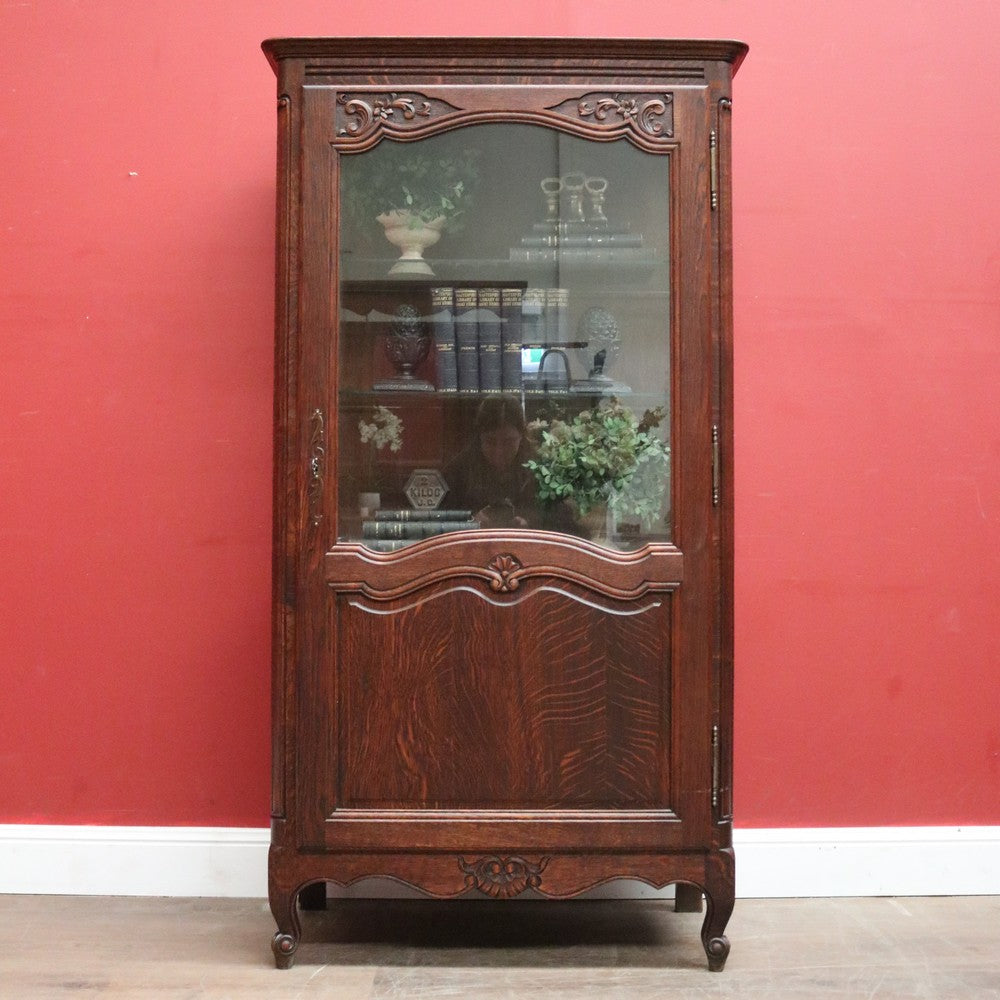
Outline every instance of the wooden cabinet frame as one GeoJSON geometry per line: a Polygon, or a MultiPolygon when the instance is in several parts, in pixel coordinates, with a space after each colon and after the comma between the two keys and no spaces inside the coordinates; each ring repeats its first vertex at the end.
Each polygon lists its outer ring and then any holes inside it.
{"type": "Polygon", "coordinates": [[[297,897],[312,885],[391,875],[438,898],[473,890],[506,899],[529,890],[556,898],[576,896],[612,878],[634,878],[656,887],[679,884],[678,907],[689,907],[704,892],[707,903],[702,939],[711,969],[722,969],[730,946],[723,933],[735,901],[730,798],[732,748],[732,353],[729,121],[731,77],[747,49],[740,43],[545,39],[272,39],[263,45],[278,78],[271,907],[278,926],[273,945],[279,967],[290,966],[300,937],[297,897]],[[344,540],[338,522],[339,158],[362,153],[383,141],[408,143],[481,123],[527,123],[599,143],[618,142],[669,157],[672,229],[669,364],[676,515],[671,541],[623,553],[574,537],[535,530],[480,530],[427,540],[399,552],[371,552],[360,541],[344,540]],[[590,798],[579,780],[560,782],[573,752],[553,744],[518,748],[497,728],[498,708],[486,723],[411,672],[428,670],[431,636],[446,635],[449,682],[480,689],[494,703],[509,697],[511,716],[531,733],[554,733],[550,707],[538,707],[581,658],[610,693],[602,704],[603,755],[623,776],[590,798]],[[457,636],[456,620],[471,633],[493,638],[492,650],[476,654],[475,676],[456,681],[458,656],[492,644],[457,636]],[[565,634],[546,644],[522,631],[539,621],[565,620],[565,634]],[[408,705],[433,718],[408,735],[408,705]],[[484,768],[476,740],[488,737],[494,768],[484,768]],[[517,690],[505,696],[497,679],[507,669],[517,690]],[[464,774],[452,747],[463,748],[473,775],[464,774]],[[409,705],[395,704],[379,691],[395,690],[409,705]],[[405,764],[390,764],[400,753],[424,755],[405,764]],[[379,715],[365,714],[372,698],[381,697],[379,715]]]}

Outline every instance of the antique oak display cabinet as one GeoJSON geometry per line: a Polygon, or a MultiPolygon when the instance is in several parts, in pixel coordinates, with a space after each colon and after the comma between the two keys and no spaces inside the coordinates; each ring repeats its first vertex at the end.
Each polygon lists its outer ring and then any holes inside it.
{"type": "Polygon", "coordinates": [[[710,969],[722,969],[730,946],[723,932],[735,901],[731,825],[732,591],[730,84],[746,46],[726,41],[309,38],[267,41],[263,47],[278,77],[273,736],[273,825],[269,882],[277,965],[291,966],[300,936],[299,906],[320,905],[327,884],[390,876],[435,897],[570,898],[616,878],[678,887],[678,908],[705,909],[702,938],[710,969]]]}

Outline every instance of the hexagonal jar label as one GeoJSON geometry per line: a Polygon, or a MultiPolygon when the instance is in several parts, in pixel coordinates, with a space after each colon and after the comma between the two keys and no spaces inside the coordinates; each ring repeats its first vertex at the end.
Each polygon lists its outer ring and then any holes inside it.
{"type": "Polygon", "coordinates": [[[413,471],[407,481],[404,492],[412,507],[418,510],[434,510],[439,506],[448,490],[448,485],[439,471],[431,469],[418,469],[413,471]]]}

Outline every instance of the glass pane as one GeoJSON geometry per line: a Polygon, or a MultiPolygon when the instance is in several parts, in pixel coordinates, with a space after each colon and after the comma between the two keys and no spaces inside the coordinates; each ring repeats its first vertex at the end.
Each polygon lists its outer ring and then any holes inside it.
{"type": "Polygon", "coordinates": [[[522,527],[565,532],[620,550],[670,539],[670,156],[644,152],[625,141],[591,142],[531,124],[475,125],[409,144],[384,140],[367,152],[340,157],[339,422],[339,535],[387,551],[446,531],[522,527]]]}

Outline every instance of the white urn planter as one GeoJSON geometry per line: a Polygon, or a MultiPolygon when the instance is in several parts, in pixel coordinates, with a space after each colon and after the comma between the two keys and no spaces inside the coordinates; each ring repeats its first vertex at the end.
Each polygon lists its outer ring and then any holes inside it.
{"type": "Polygon", "coordinates": [[[387,240],[402,251],[401,255],[390,269],[388,274],[433,275],[433,270],[423,257],[424,251],[438,242],[447,217],[441,215],[427,223],[406,210],[393,210],[377,216],[377,221],[383,226],[387,240]]]}

